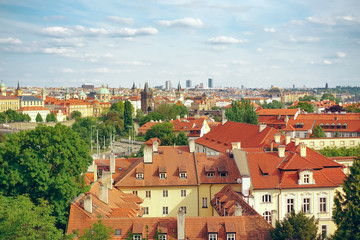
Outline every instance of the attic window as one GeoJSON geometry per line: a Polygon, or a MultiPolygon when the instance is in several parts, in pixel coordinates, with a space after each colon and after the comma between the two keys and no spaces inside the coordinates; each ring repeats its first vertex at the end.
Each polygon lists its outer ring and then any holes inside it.
{"type": "Polygon", "coordinates": [[[159,176],[160,179],[166,179],[166,173],[160,173],[159,176]]]}
{"type": "Polygon", "coordinates": [[[235,240],[235,233],[227,233],[226,236],[227,236],[227,240],[235,240]]]}
{"type": "Polygon", "coordinates": [[[179,174],[180,178],[181,179],[186,179],[187,177],[186,173],[181,173],[179,174]]]}
{"type": "Polygon", "coordinates": [[[328,129],[329,128],[329,124],[327,122],[325,125],[325,129],[328,129]]]}
{"type": "Polygon", "coordinates": [[[208,178],[214,178],[215,174],[214,172],[207,172],[206,175],[208,178]]]}
{"type": "Polygon", "coordinates": [[[342,126],[341,123],[338,123],[337,125],[337,129],[341,129],[342,126]]]}
{"type": "Polygon", "coordinates": [[[347,124],[345,122],[342,127],[344,129],[346,129],[347,128],[347,124]]]}
{"type": "Polygon", "coordinates": [[[217,233],[209,233],[209,240],[217,240],[217,233]]]}
{"type": "Polygon", "coordinates": [[[145,179],[144,178],[144,177],[143,173],[137,173],[136,175],[136,179],[141,180],[145,179]]]}
{"type": "Polygon", "coordinates": [[[332,129],[334,129],[335,128],[335,124],[333,122],[330,127],[332,129]]]}
{"type": "Polygon", "coordinates": [[[163,151],[159,151],[159,154],[163,154],[163,151]]]}

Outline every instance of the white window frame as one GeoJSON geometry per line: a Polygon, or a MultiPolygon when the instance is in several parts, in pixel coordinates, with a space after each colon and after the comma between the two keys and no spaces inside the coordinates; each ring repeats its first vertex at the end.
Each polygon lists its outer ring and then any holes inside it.
{"type": "Polygon", "coordinates": [[[319,212],[322,213],[326,213],[327,211],[327,197],[320,197],[319,200],[319,212]],[[321,200],[324,199],[324,201],[321,200]]]}
{"type": "Polygon", "coordinates": [[[208,208],[208,204],[207,199],[208,198],[204,197],[202,199],[202,208],[208,208]]]}
{"type": "Polygon", "coordinates": [[[151,198],[151,190],[147,190],[146,193],[146,198],[151,198]]]}
{"type": "Polygon", "coordinates": [[[160,179],[166,179],[166,173],[160,173],[159,176],[160,179]]]}
{"type": "Polygon", "coordinates": [[[226,236],[227,236],[227,240],[236,240],[235,233],[227,233],[226,236]]]}
{"type": "Polygon", "coordinates": [[[159,239],[160,240],[167,240],[167,234],[165,233],[159,233],[158,237],[159,239]]]}
{"type": "Polygon", "coordinates": [[[138,192],[139,191],[136,190],[132,191],[133,195],[138,196],[138,192]]]}
{"type": "Polygon", "coordinates": [[[228,173],[226,172],[220,172],[219,174],[221,178],[226,178],[228,175],[228,173]]]}
{"type": "Polygon", "coordinates": [[[206,176],[209,178],[214,178],[215,177],[215,173],[213,172],[210,172],[206,173],[206,176]]]}
{"type": "Polygon", "coordinates": [[[162,213],[163,215],[167,215],[168,213],[168,206],[163,206],[162,209],[162,213]]]}
{"type": "Polygon", "coordinates": [[[328,226],[326,225],[321,225],[321,235],[322,239],[325,239],[326,235],[327,237],[328,231],[328,226]],[[325,235],[324,233],[325,231],[325,235]]]}
{"type": "Polygon", "coordinates": [[[310,174],[304,174],[303,177],[303,183],[305,184],[309,184],[310,182],[310,174]]]}
{"type": "Polygon", "coordinates": [[[264,219],[269,223],[272,224],[272,216],[270,211],[265,211],[263,214],[264,219]]]}
{"type": "Polygon", "coordinates": [[[304,198],[303,197],[302,210],[305,214],[306,213],[310,213],[311,211],[310,207],[311,205],[311,199],[308,197],[304,198]]]}
{"type": "Polygon", "coordinates": [[[168,190],[163,190],[163,197],[168,197],[168,190]]]}
{"type": "Polygon", "coordinates": [[[181,192],[181,197],[186,197],[187,193],[186,194],[186,189],[182,189],[181,192]]]}
{"type": "Polygon", "coordinates": [[[179,175],[180,179],[187,179],[187,177],[186,173],[180,173],[179,175]]]}
{"type": "Polygon", "coordinates": [[[139,180],[143,180],[144,178],[144,174],[142,173],[137,173],[136,175],[136,179],[139,180]]]}
{"type": "Polygon", "coordinates": [[[133,235],[133,240],[142,240],[142,234],[138,233],[137,233],[133,235]]]}
{"type": "Polygon", "coordinates": [[[272,202],[271,195],[272,194],[267,194],[269,193],[262,195],[262,202],[265,203],[271,203],[272,202]]]}
{"type": "Polygon", "coordinates": [[[209,236],[209,240],[217,240],[217,233],[210,233],[208,234],[209,236]]]}
{"type": "Polygon", "coordinates": [[[286,201],[286,207],[287,213],[291,213],[291,210],[295,210],[295,199],[293,198],[288,198],[286,201]],[[292,206],[291,209],[288,207],[292,206]],[[293,202],[288,202],[291,201],[293,202]]]}
{"type": "Polygon", "coordinates": [[[187,208],[188,207],[184,206],[179,207],[183,210],[184,214],[187,214],[187,208]]]}

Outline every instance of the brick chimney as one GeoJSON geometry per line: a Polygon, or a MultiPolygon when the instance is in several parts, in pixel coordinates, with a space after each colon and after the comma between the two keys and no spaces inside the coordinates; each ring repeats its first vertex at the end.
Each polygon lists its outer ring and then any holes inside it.
{"type": "Polygon", "coordinates": [[[191,153],[195,152],[195,142],[192,138],[190,141],[189,139],[189,150],[191,153]]]}
{"type": "Polygon", "coordinates": [[[113,174],[115,174],[115,154],[112,152],[110,156],[110,172],[113,174]]]}
{"type": "Polygon", "coordinates": [[[90,193],[86,193],[84,199],[84,210],[85,210],[90,213],[92,214],[92,195],[90,193]]]}
{"type": "Polygon", "coordinates": [[[109,171],[104,171],[102,177],[102,179],[103,183],[107,184],[107,185],[109,189],[112,189],[113,181],[112,177],[112,173],[109,171]]]}
{"type": "Polygon", "coordinates": [[[259,124],[259,132],[262,132],[266,127],[267,126],[266,123],[262,122],[259,124]]]}
{"type": "Polygon", "coordinates": [[[301,143],[300,146],[300,156],[302,157],[306,157],[306,144],[305,143],[301,143]]]}
{"type": "Polygon", "coordinates": [[[97,165],[95,164],[93,169],[94,173],[93,171],[94,182],[97,181],[97,176],[98,178],[97,171],[97,165]]]}
{"type": "Polygon", "coordinates": [[[108,204],[108,187],[106,183],[101,183],[100,181],[99,188],[99,199],[103,202],[107,204],[108,204]]]}
{"type": "Polygon", "coordinates": [[[275,143],[278,144],[280,143],[281,135],[280,133],[275,133],[274,136],[275,143]]]}
{"type": "Polygon", "coordinates": [[[240,205],[236,204],[234,213],[236,217],[237,216],[242,216],[242,207],[240,205]]]}
{"type": "Polygon", "coordinates": [[[288,132],[285,136],[285,142],[287,146],[290,142],[291,140],[291,137],[289,133],[288,132]]]}
{"type": "Polygon", "coordinates": [[[178,212],[177,219],[177,239],[180,240],[185,240],[185,216],[184,211],[181,207],[178,212]]]}
{"type": "Polygon", "coordinates": [[[279,147],[278,145],[278,156],[281,158],[285,157],[285,146],[284,145],[280,145],[279,147]]]}

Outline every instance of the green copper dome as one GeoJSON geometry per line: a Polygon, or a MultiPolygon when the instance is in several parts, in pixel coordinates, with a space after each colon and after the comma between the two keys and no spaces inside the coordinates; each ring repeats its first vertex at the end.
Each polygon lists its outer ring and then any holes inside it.
{"type": "Polygon", "coordinates": [[[99,90],[98,94],[101,95],[105,95],[110,94],[109,90],[106,88],[104,84],[103,84],[101,89],[99,90]]]}

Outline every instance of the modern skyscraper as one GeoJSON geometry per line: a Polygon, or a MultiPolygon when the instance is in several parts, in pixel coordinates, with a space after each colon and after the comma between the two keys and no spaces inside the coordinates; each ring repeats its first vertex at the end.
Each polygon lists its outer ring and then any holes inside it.
{"type": "Polygon", "coordinates": [[[213,88],[213,80],[214,79],[210,78],[208,80],[208,88],[213,88]]]}
{"type": "Polygon", "coordinates": [[[191,88],[192,86],[192,81],[190,80],[186,80],[186,88],[191,88]]]}
{"type": "Polygon", "coordinates": [[[172,86],[171,85],[171,81],[166,81],[165,84],[165,90],[167,91],[171,90],[172,86]]]}

